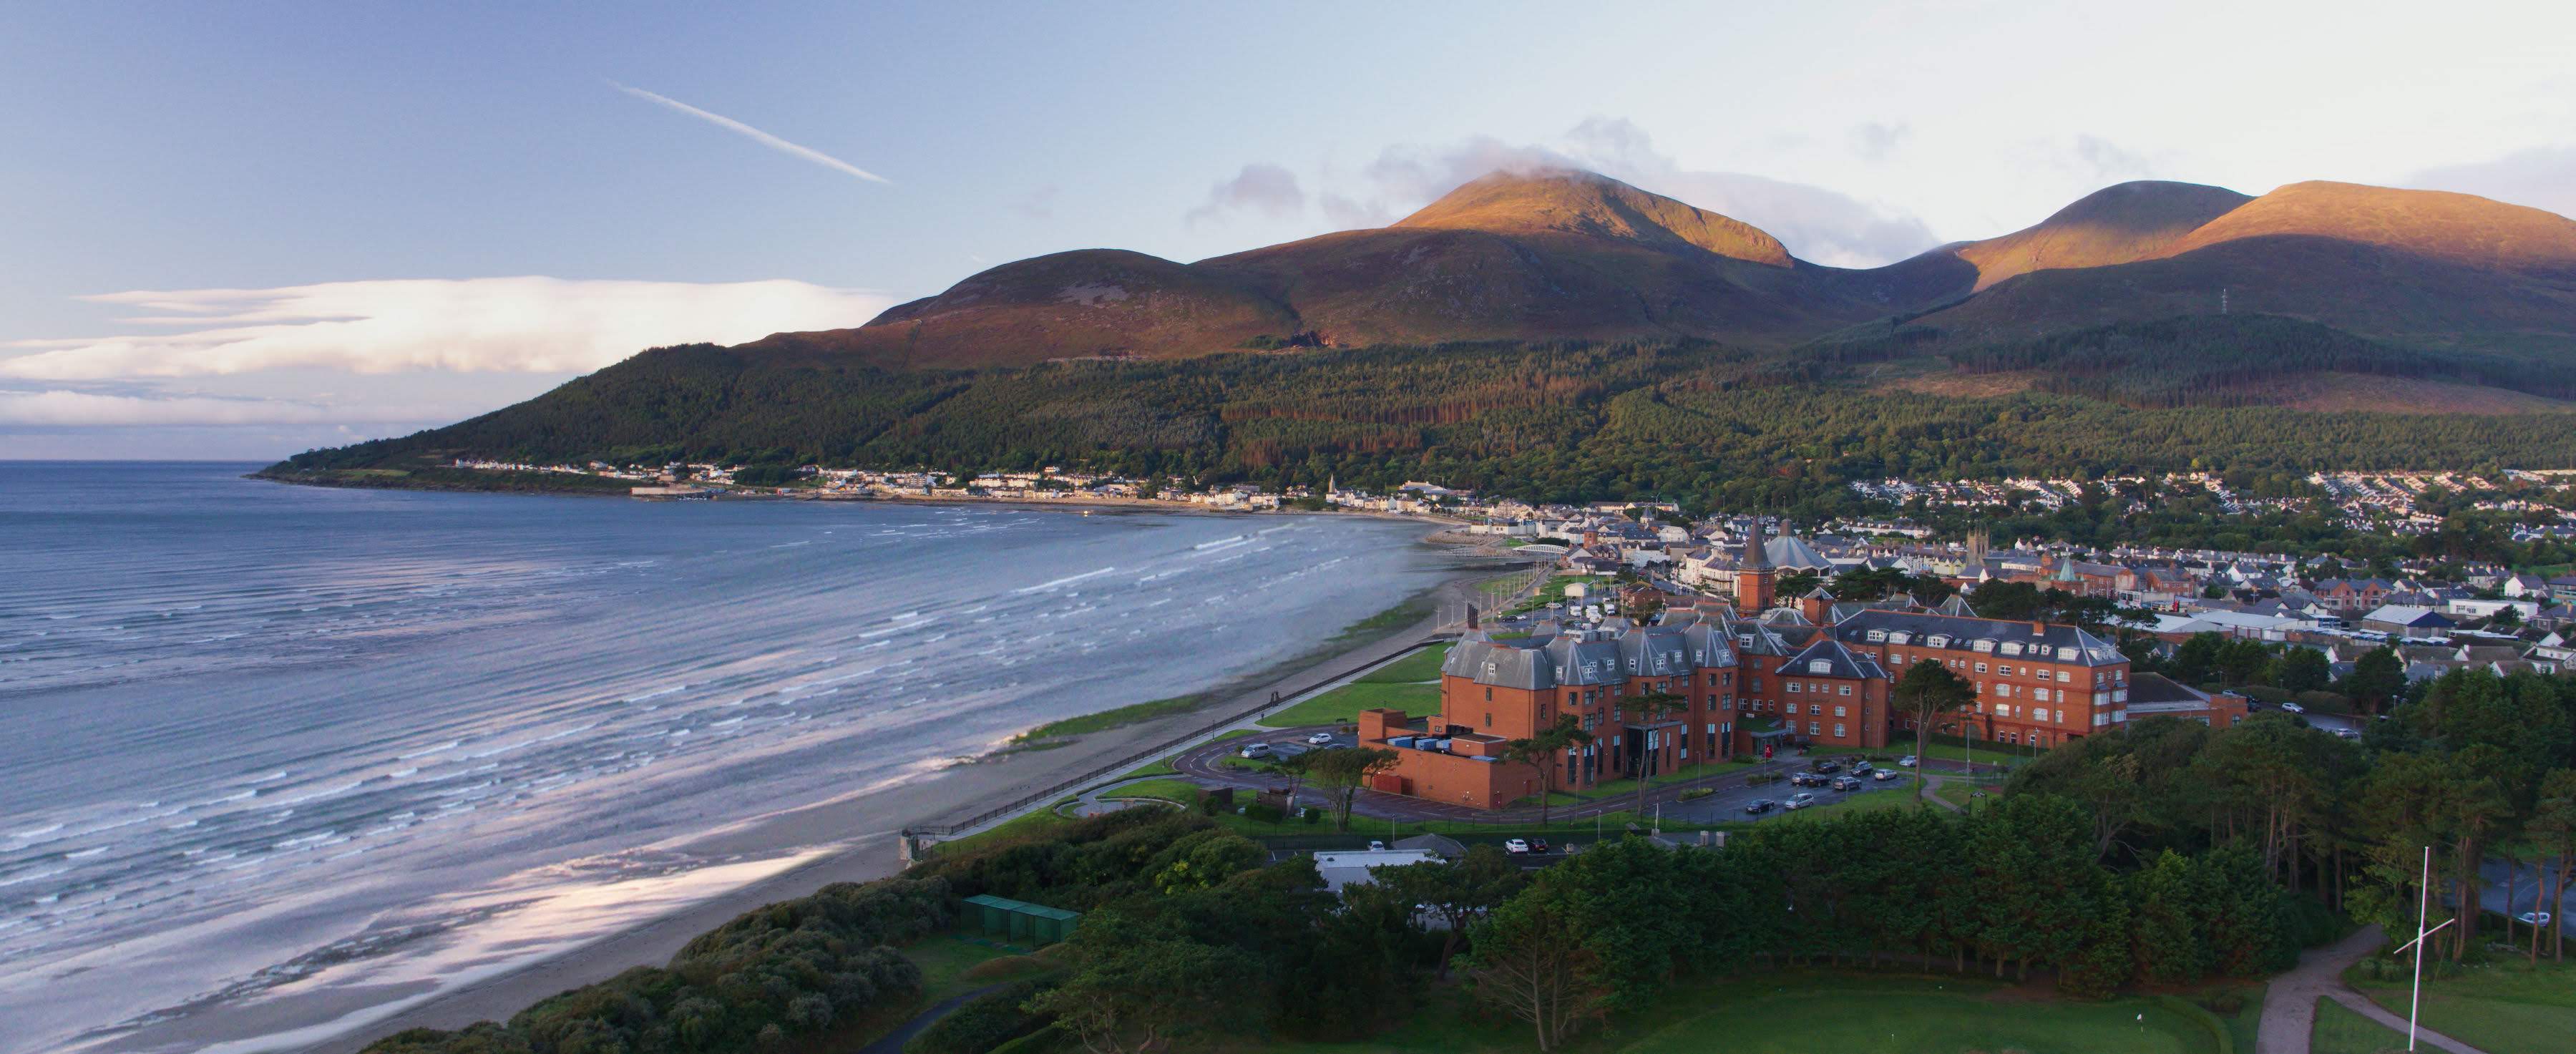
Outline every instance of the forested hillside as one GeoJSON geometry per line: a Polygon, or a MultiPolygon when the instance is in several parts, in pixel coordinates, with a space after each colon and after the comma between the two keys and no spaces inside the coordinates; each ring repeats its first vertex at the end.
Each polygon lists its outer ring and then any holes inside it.
{"type": "Polygon", "coordinates": [[[2244,403],[2242,380],[2329,370],[2465,379],[2560,395],[2564,379],[2510,362],[2408,352],[2294,321],[2234,316],[2111,328],[2021,344],[1968,347],[1932,357],[1920,335],[1764,353],[1699,342],[1408,347],[1234,354],[1165,361],[1088,361],[980,371],[887,371],[838,355],[692,346],[657,349],[518,406],[415,436],[299,455],[274,471],[412,467],[461,455],[532,461],[718,461],[972,470],[1063,465],[1200,480],[1388,486],[1414,478],[1549,501],[1668,495],[1732,507],[1796,502],[1855,478],[2083,474],[2214,468],[2300,475],[2314,470],[2576,463],[2576,419],[2552,413],[2495,416],[2302,412],[2244,403]],[[1972,399],[1876,384],[1880,371],[1928,362],[1945,372],[2022,369],[2048,376],[2029,390],[1972,399]]]}

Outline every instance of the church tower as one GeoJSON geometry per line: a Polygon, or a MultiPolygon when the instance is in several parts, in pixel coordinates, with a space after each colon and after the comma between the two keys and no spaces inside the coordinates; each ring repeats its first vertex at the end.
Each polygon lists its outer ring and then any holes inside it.
{"type": "Polygon", "coordinates": [[[1763,536],[1762,518],[1757,514],[1753,519],[1739,560],[1735,583],[1735,601],[1738,613],[1750,617],[1757,617],[1772,605],[1774,585],[1774,570],[1768,558],[1763,536]]]}

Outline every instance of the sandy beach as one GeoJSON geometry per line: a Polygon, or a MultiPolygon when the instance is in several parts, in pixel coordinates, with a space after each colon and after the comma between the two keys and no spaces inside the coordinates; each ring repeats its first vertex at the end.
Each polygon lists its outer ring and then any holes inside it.
{"type": "MultiPolygon", "coordinates": [[[[295,1048],[320,1054],[349,1054],[384,1036],[417,1026],[453,1030],[482,1020],[504,1020],[539,999],[640,966],[661,964],[693,937],[761,904],[802,896],[831,883],[879,879],[900,870],[897,831],[906,826],[954,823],[1197,729],[1219,717],[1258,709],[1278,693],[1302,692],[1410,649],[1446,628],[1437,614],[1329,657],[1228,686],[1224,699],[1195,711],[1083,736],[1069,745],[1038,751],[1007,752],[952,766],[915,781],[755,819],[676,846],[691,853],[774,857],[802,850],[813,857],[797,866],[663,914],[553,957],[440,994],[407,1009],[295,1048]]],[[[273,1034],[350,1014],[384,993],[341,993],[336,1007],[329,993],[272,1000],[273,1034]]],[[[1473,584],[1496,568],[1479,560],[1432,590],[1433,611],[1450,611],[1473,598],[1473,584]]],[[[1502,555],[1487,539],[1442,530],[1423,542],[1450,546],[1461,561],[1502,555]]],[[[205,1047],[251,1039],[249,1035],[195,1035],[187,1038],[205,1047]]],[[[172,1029],[155,1028],[133,1037],[157,1046],[173,1042],[172,1029]]]]}

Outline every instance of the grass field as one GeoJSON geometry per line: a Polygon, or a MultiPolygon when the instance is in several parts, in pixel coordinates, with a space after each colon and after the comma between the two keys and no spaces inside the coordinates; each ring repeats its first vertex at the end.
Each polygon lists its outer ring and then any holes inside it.
{"type": "Polygon", "coordinates": [[[2380,1054],[2384,1051],[2401,1051],[2405,1049],[2405,1035],[2387,1028],[2330,998],[2320,998],[2317,1002],[2315,1021],[2312,1027],[2310,1054],[2380,1054]]]}
{"type": "Polygon", "coordinates": [[[1443,643],[1419,650],[1369,672],[1355,679],[1358,683],[1407,683],[1436,682],[1440,676],[1440,668],[1451,646],[1443,643]]]}
{"type": "Polygon", "coordinates": [[[1603,576],[1565,575],[1553,578],[1538,588],[1533,594],[1516,605],[1509,614],[1535,610],[1566,599],[1567,586],[1584,583],[1587,587],[1606,585],[1610,580],[1603,576]]]}
{"type": "MultiPolygon", "coordinates": [[[[2457,976],[2425,979],[2422,1024],[2493,1054],[2557,1054],[2576,1049],[2576,965],[2544,962],[2534,967],[2516,958],[2464,970],[2457,976]]],[[[2384,1008],[2402,1016],[2406,1011],[2408,988],[2403,970],[2391,971],[2386,980],[2372,981],[2362,967],[2347,972],[2345,980],[2384,1008]]]]}
{"type": "MultiPolygon", "coordinates": [[[[2214,1054],[2222,1048],[2213,1022],[2169,1001],[2133,998],[2094,1002],[2063,1001],[2029,990],[2004,990],[1980,979],[1791,971],[1677,989],[1660,998],[1652,1009],[1579,1035],[1561,1049],[1572,1054],[2013,1054],[2214,1054]]],[[[1436,990],[1401,1026],[1367,1041],[1336,1044],[1252,1044],[1243,1049],[1269,1054],[1522,1054],[1536,1049],[1527,1026],[1474,1011],[1456,989],[1436,990]]]]}
{"type": "Polygon", "coordinates": [[[1258,722],[1266,727],[1284,728],[1352,721],[1361,710],[1384,707],[1403,710],[1409,715],[1420,715],[1437,711],[1439,704],[1438,684],[1389,683],[1362,680],[1341,686],[1266,716],[1258,722]]]}
{"type": "Polygon", "coordinates": [[[1212,700],[1209,695],[1202,693],[1134,704],[1046,723],[1015,736],[1012,742],[1023,743],[1102,731],[1196,709],[1212,700]]]}

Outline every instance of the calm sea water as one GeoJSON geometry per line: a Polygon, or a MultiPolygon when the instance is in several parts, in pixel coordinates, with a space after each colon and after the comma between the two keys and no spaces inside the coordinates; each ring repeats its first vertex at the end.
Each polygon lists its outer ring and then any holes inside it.
{"type": "Polygon", "coordinates": [[[880,782],[910,779],[1043,720],[1190,691],[1277,660],[1437,580],[1437,562],[1406,524],[1336,517],[1252,518],[816,503],[688,503],[305,489],[237,479],[251,465],[0,463],[0,1023],[0,1053],[64,1049],[187,1005],[251,1003],[339,963],[400,957],[434,937],[525,924],[522,910],[584,885],[655,876],[674,900],[743,880],[745,862],[632,849],[880,782]]]}

